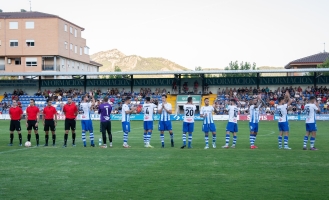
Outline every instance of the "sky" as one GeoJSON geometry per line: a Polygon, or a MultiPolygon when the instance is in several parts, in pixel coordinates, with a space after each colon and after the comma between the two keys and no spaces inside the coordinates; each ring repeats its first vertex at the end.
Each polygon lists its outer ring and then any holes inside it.
{"type": "MultiPolygon", "coordinates": [[[[163,57],[185,67],[192,69],[198,66],[205,68],[224,68],[232,61],[256,63],[258,67],[267,66],[282,67],[293,60],[318,53],[323,52],[325,42],[329,52],[329,0],[278,0],[274,1],[260,0],[142,0],[31,0],[32,11],[36,11],[54,14],[85,28],[82,35],[87,41],[91,54],[101,51],[117,49],[126,55],[138,55],[144,57],[163,57]]],[[[29,0],[0,0],[0,8],[5,12],[14,12],[23,9],[30,10],[29,0]]]]}

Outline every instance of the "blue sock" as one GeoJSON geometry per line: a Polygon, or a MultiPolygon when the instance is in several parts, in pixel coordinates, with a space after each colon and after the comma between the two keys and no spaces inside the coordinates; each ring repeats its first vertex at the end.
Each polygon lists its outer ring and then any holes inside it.
{"type": "Polygon", "coordinates": [[[126,143],[127,143],[128,139],[128,132],[124,132],[123,138],[123,142],[126,143]]]}
{"type": "Polygon", "coordinates": [[[251,134],[250,135],[250,139],[249,137],[250,141],[250,145],[253,146],[254,145],[254,141],[253,136],[255,135],[251,134]]]}
{"type": "Polygon", "coordinates": [[[85,131],[82,131],[82,137],[83,145],[86,146],[86,136],[85,131]]]}
{"type": "Polygon", "coordinates": [[[236,145],[237,137],[238,136],[233,136],[233,144],[231,145],[236,145]]]}
{"type": "Polygon", "coordinates": [[[282,136],[278,136],[278,141],[279,147],[282,147],[282,136]]]}
{"type": "Polygon", "coordinates": [[[189,133],[188,136],[188,147],[191,147],[192,139],[192,133],[189,133]]]}
{"type": "Polygon", "coordinates": [[[316,138],[312,137],[310,139],[310,145],[312,149],[314,147],[315,139],[316,138]]]}
{"type": "Polygon", "coordinates": [[[229,144],[230,138],[230,134],[226,134],[226,146],[230,145],[229,144]]]}
{"type": "Polygon", "coordinates": [[[152,132],[148,132],[147,135],[147,142],[150,143],[152,132]]]}
{"type": "Polygon", "coordinates": [[[208,133],[205,133],[205,142],[206,146],[208,146],[209,138],[208,137],[208,133]]]}
{"type": "Polygon", "coordinates": [[[302,146],[306,147],[308,142],[308,136],[304,136],[304,145],[302,146]]]}
{"type": "Polygon", "coordinates": [[[183,145],[186,145],[186,133],[183,133],[182,137],[183,143],[183,145]]]}
{"type": "Polygon", "coordinates": [[[284,147],[288,147],[288,136],[284,136],[284,147]]]}
{"type": "Polygon", "coordinates": [[[213,144],[217,143],[216,142],[216,134],[213,134],[212,141],[213,144]]]}
{"type": "Polygon", "coordinates": [[[162,132],[160,135],[160,138],[162,146],[164,146],[164,134],[162,132]]]}
{"type": "Polygon", "coordinates": [[[91,145],[94,145],[94,136],[93,132],[90,132],[90,139],[91,145]]]}
{"type": "Polygon", "coordinates": [[[144,132],[144,146],[146,144],[147,140],[147,133],[144,132]]]}

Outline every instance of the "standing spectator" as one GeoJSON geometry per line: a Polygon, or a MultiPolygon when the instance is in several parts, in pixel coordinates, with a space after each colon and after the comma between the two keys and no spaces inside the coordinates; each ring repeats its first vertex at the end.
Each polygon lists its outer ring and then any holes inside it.
{"type": "Polygon", "coordinates": [[[21,128],[20,121],[22,117],[23,113],[22,109],[21,108],[17,106],[17,104],[16,100],[13,100],[13,105],[9,110],[10,120],[11,118],[10,125],[10,142],[9,146],[13,146],[14,131],[16,130],[18,134],[19,138],[19,146],[22,146],[22,141],[21,128]]]}
{"type": "Polygon", "coordinates": [[[63,108],[63,112],[65,116],[65,128],[64,143],[63,147],[67,147],[67,142],[69,129],[72,133],[72,144],[74,148],[76,146],[75,141],[76,135],[75,131],[76,127],[76,117],[78,113],[78,110],[76,105],[73,101],[72,103],[72,97],[68,97],[67,100],[68,100],[67,104],[65,104],[63,108]]]}

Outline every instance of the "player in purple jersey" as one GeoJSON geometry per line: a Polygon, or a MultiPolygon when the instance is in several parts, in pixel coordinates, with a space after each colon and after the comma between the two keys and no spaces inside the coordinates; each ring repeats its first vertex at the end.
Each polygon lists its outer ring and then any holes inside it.
{"type": "Polygon", "coordinates": [[[107,148],[106,139],[107,141],[106,135],[106,131],[107,131],[109,138],[110,143],[110,147],[112,147],[112,143],[111,124],[111,120],[110,122],[111,117],[110,116],[112,109],[111,105],[108,102],[108,98],[109,97],[105,96],[102,103],[99,107],[98,113],[100,113],[101,133],[102,131],[103,144],[102,148],[107,148]]]}

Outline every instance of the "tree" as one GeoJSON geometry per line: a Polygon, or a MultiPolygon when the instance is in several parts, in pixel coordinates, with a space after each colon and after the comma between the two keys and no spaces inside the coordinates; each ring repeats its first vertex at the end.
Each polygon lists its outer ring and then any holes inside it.
{"type": "MultiPolygon", "coordinates": [[[[317,65],[317,68],[329,68],[329,57],[324,63],[320,64],[317,65]]],[[[303,75],[305,76],[314,76],[314,72],[308,72],[303,75]]],[[[323,75],[324,76],[329,76],[329,72],[320,72],[319,74],[323,75]]]]}
{"type": "MultiPolygon", "coordinates": [[[[110,78],[113,79],[117,79],[122,78],[122,75],[110,75],[110,78]]],[[[121,72],[121,68],[119,66],[115,66],[114,72],[121,72]]]]}
{"type": "MultiPolygon", "coordinates": [[[[258,70],[258,68],[256,68],[256,63],[253,63],[252,65],[248,62],[241,62],[239,66],[238,61],[232,62],[232,60],[229,64],[229,66],[225,67],[225,70],[258,70]]],[[[255,77],[258,75],[255,73],[238,73],[226,74],[227,73],[223,74],[223,77],[255,77]]]]}
{"type": "Polygon", "coordinates": [[[195,71],[203,71],[202,67],[201,66],[197,66],[196,68],[195,66],[195,71]]]}

